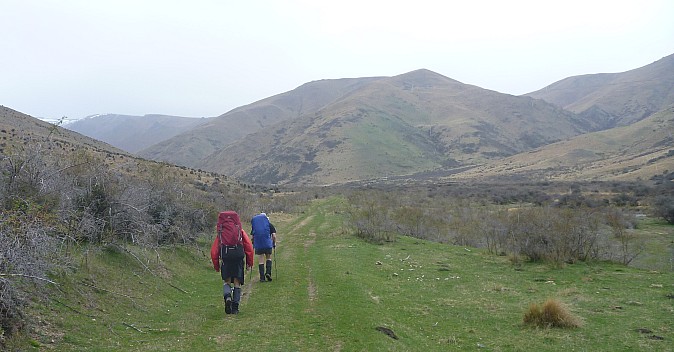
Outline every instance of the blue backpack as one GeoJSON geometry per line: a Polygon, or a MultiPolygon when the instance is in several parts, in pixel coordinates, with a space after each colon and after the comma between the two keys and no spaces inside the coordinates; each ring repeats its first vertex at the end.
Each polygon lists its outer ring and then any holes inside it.
{"type": "Polygon", "coordinates": [[[255,216],[251,219],[251,226],[252,228],[251,233],[253,238],[253,242],[254,248],[259,249],[269,249],[273,247],[273,242],[271,237],[270,224],[269,220],[265,214],[262,213],[255,216]]]}

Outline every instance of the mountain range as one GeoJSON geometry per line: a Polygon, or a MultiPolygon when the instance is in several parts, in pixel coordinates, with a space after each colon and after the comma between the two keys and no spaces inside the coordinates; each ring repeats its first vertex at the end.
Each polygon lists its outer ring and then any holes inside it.
{"type": "Polygon", "coordinates": [[[516,97],[461,83],[427,70],[418,70],[406,74],[361,82],[358,88],[337,97],[316,111],[300,115],[291,120],[262,129],[202,159],[193,166],[228,174],[256,183],[287,183],[327,184],[458,168],[512,155],[593,130],[593,124],[551,104],[526,97],[516,97]]]}
{"type": "Polygon", "coordinates": [[[152,115],[137,116],[110,114],[92,116],[78,120],[66,125],[67,129],[78,132],[101,141],[108,143],[131,153],[135,153],[172,137],[201,123],[203,119],[151,114],[152,115]]]}
{"type": "Polygon", "coordinates": [[[93,129],[117,138],[119,142],[108,141],[112,144],[146,158],[230,175],[246,182],[272,184],[306,184],[319,185],[391,177],[421,178],[430,175],[454,178],[516,177],[530,179],[550,178],[583,180],[647,178],[674,169],[673,113],[674,101],[674,54],[648,65],[622,73],[603,73],[570,77],[523,96],[513,96],[463,83],[424,69],[390,77],[349,78],[309,82],[295,89],[235,109],[216,117],[190,120],[195,124],[173,125],[159,121],[183,120],[175,117],[137,117],[133,119],[111,117],[90,119],[91,127],[79,129],[82,134],[93,136],[93,129]],[[150,141],[155,144],[124,146],[123,139],[150,141]],[[152,124],[164,126],[162,137],[152,124]]]}
{"type": "Polygon", "coordinates": [[[674,99],[674,55],[670,55],[649,65],[622,73],[605,73],[570,77],[552,84],[538,91],[527,94],[527,96],[547,101],[568,110],[592,119],[602,124],[604,129],[620,126],[626,126],[645,118],[672,105],[674,99]]]}

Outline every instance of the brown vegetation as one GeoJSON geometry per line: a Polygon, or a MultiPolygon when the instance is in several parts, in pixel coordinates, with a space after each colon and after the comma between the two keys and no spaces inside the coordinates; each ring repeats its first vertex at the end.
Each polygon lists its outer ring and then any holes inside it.
{"type": "Polygon", "coordinates": [[[531,325],[539,327],[548,328],[554,327],[559,328],[575,328],[579,327],[583,324],[580,319],[572,314],[562,303],[554,299],[548,299],[541,305],[533,303],[525,313],[523,320],[524,324],[531,325]]]}
{"type": "Polygon", "coordinates": [[[639,239],[632,234],[635,226],[634,213],[642,211],[637,204],[648,204],[661,189],[634,184],[566,184],[561,183],[554,185],[485,185],[477,186],[453,184],[424,187],[419,185],[401,189],[362,189],[346,192],[349,204],[349,223],[358,235],[374,242],[393,241],[398,234],[456,245],[486,248],[490,253],[561,265],[578,261],[611,260],[628,264],[642,252],[643,247],[639,239]]]}
{"type": "Polygon", "coordinates": [[[287,200],[293,196],[278,196],[275,190],[245,185],[228,180],[225,176],[134,158],[111,147],[5,108],[0,108],[0,136],[4,144],[0,156],[0,335],[8,337],[30,325],[23,313],[26,305],[47,295],[56,287],[50,276],[75,270],[77,264],[76,257],[80,251],[130,243],[150,249],[178,244],[191,245],[203,234],[212,235],[218,210],[237,209],[245,218],[263,209],[269,212],[286,210],[298,200],[287,200]]]}

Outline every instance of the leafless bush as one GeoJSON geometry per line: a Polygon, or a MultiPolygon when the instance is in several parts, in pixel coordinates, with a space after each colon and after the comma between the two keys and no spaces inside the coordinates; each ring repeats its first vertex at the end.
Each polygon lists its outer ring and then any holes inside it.
{"type": "Polygon", "coordinates": [[[605,215],[607,224],[610,228],[612,235],[618,242],[618,251],[619,261],[626,265],[630,263],[644,251],[644,243],[637,237],[633,231],[634,223],[633,218],[616,209],[608,209],[605,215]]]}
{"type": "Polygon", "coordinates": [[[66,263],[71,250],[80,244],[99,245],[111,242],[132,241],[140,245],[155,246],[173,243],[191,243],[200,232],[210,230],[215,221],[216,210],[224,204],[236,209],[237,203],[244,196],[228,197],[235,192],[222,188],[206,186],[199,188],[176,177],[162,164],[141,163],[130,158],[127,164],[111,163],[86,151],[55,156],[50,154],[50,148],[28,141],[18,147],[8,148],[0,158],[0,278],[0,333],[10,334],[22,327],[26,297],[42,290],[50,272],[60,269],[62,263],[66,263]]]}
{"type": "MultiPolygon", "coordinates": [[[[347,197],[351,208],[349,221],[358,236],[368,239],[380,241],[394,232],[419,238],[442,242],[449,242],[464,246],[483,247],[494,254],[528,258],[533,261],[543,261],[558,264],[614,258],[616,250],[610,243],[604,213],[609,207],[587,207],[575,202],[573,208],[556,205],[535,205],[531,204],[516,206],[490,205],[483,202],[474,203],[469,200],[418,196],[408,193],[397,193],[372,190],[364,190],[352,193],[347,197]]],[[[636,253],[628,247],[633,241],[627,236],[615,236],[623,241],[623,253],[636,253]]]]}
{"type": "Polygon", "coordinates": [[[402,234],[419,238],[423,238],[428,231],[426,227],[429,221],[424,209],[411,206],[403,206],[393,210],[393,217],[394,217],[398,227],[398,231],[402,234]]]}
{"type": "Polygon", "coordinates": [[[481,238],[487,222],[489,222],[490,217],[484,215],[489,214],[480,207],[473,204],[462,202],[458,202],[453,206],[448,208],[447,226],[450,230],[451,242],[457,245],[475,247],[479,247],[481,238]]]}
{"type": "Polygon", "coordinates": [[[598,259],[593,256],[598,253],[596,249],[598,242],[598,230],[600,222],[595,214],[587,209],[556,208],[550,207],[519,208],[509,216],[510,237],[510,250],[512,254],[523,254],[535,261],[548,261],[556,263],[573,262],[579,260],[598,259]]]}
{"type": "Polygon", "coordinates": [[[22,328],[25,323],[23,309],[29,298],[27,292],[33,291],[33,295],[40,294],[44,283],[48,282],[47,273],[62,264],[64,260],[56,255],[57,242],[49,233],[53,231],[52,227],[44,221],[39,209],[29,209],[28,212],[6,209],[0,216],[0,329],[10,335],[22,328]]]}
{"type": "Polygon", "coordinates": [[[674,195],[670,194],[671,195],[660,195],[656,197],[653,203],[654,207],[654,211],[657,216],[661,217],[665,220],[670,224],[674,224],[674,195]]]}
{"type": "Polygon", "coordinates": [[[379,243],[395,240],[394,224],[391,220],[390,212],[391,212],[391,204],[387,202],[388,198],[383,195],[379,198],[360,198],[367,196],[363,193],[356,193],[351,196],[352,200],[349,215],[350,221],[358,236],[372,242],[379,243]]]}
{"type": "Polygon", "coordinates": [[[483,238],[483,244],[487,249],[489,253],[501,255],[507,253],[509,240],[511,239],[510,215],[507,209],[495,209],[490,211],[484,216],[479,217],[480,221],[476,221],[475,228],[477,232],[476,237],[479,238],[483,238]]]}

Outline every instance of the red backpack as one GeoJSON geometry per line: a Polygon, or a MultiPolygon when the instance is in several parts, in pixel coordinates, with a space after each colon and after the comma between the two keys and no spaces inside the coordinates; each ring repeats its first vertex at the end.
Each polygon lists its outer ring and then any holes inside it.
{"type": "Polygon", "coordinates": [[[223,260],[242,260],[245,255],[243,245],[242,228],[239,216],[235,211],[224,211],[219,213],[217,225],[217,231],[220,242],[220,258],[223,260]]]}

